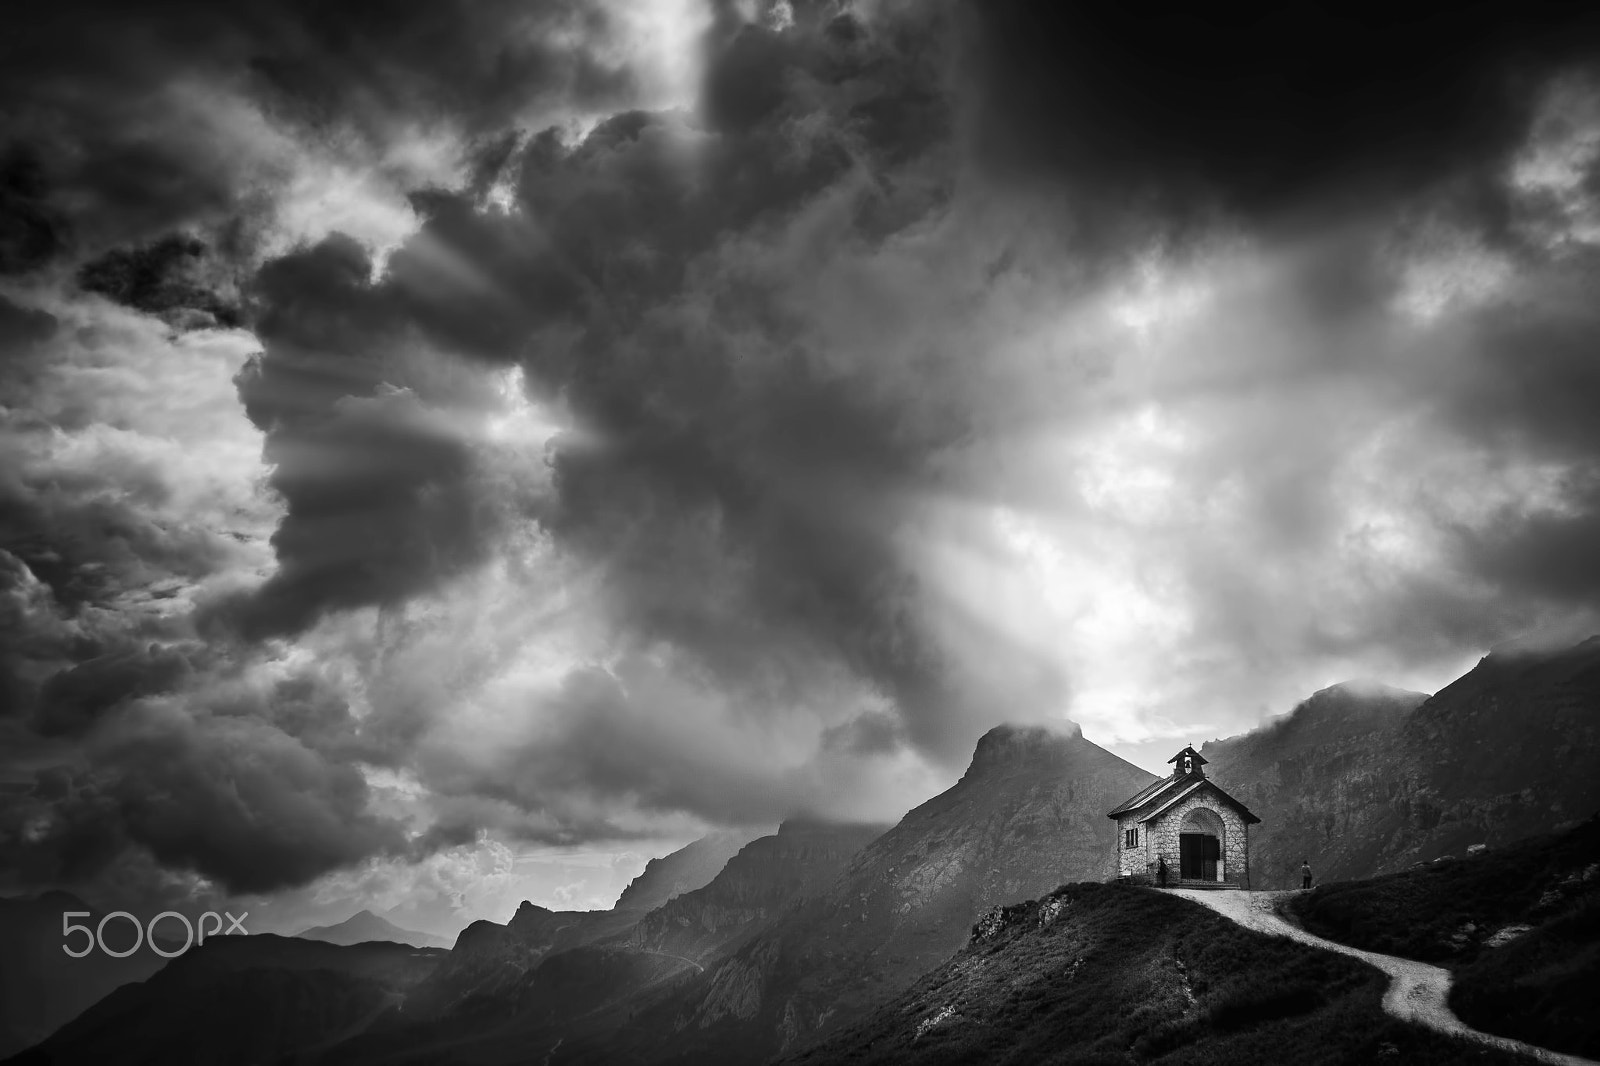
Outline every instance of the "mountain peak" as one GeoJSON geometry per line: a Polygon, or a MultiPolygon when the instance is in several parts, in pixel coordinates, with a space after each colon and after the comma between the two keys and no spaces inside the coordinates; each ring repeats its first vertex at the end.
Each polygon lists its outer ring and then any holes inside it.
{"type": "Polygon", "coordinates": [[[348,945],[373,941],[387,941],[421,947],[448,947],[447,939],[403,928],[368,909],[361,909],[337,924],[307,928],[294,935],[301,939],[348,945]]]}
{"type": "Polygon", "coordinates": [[[1307,702],[1323,697],[1349,697],[1357,699],[1373,699],[1407,697],[1426,694],[1412,692],[1372,678],[1355,678],[1336,683],[1314,692],[1307,702]]]}
{"type": "Polygon", "coordinates": [[[1203,754],[1224,764],[1239,757],[1239,753],[1246,749],[1260,751],[1316,742],[1332,742],[1338,738],[1363,735],[1373,729],[1397,727],[1403,718],[1429,698],[1427,693],[1410,691],[1369,679],[1345,681],[1320,689],[1297,704],[1287,713],[1268,719],[1250,731],[1227,739],[1209,741],[1199,749],[1203,754]]]}
{"type": "Polygon", "coordinates": [[[1040,758],[1058,757],[1083,738],[1081,727],[1071,721],[1063,721],[1059,727],[1033,724],[1006,723],[993,727],[978,740],[968,772],[1033,761],[1040,758]]]}

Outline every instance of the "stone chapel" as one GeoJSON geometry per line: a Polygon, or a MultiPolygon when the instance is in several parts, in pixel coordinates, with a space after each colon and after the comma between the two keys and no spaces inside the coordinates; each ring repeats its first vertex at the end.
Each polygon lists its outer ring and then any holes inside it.
{"type": "Polygon", "coordinates": [[[1204,773],[1205,759],[1191,747],[1186,747],[1167,762],[1175,765],[1173,774],[1146,787],[1107,814],[1118,823],[1116,868],[1119,879],[1143,883],[1156,883],[1159,860],[1165,859],[1169,885],[1205,885],[1249,887],[1247,827],[1261,820],[1211,780],[1204,773]]]}

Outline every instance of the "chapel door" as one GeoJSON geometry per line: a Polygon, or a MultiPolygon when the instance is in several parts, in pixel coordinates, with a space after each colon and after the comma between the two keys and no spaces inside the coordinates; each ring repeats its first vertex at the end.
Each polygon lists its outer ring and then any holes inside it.
{"type": "Polygon", "coordinates": [[[1204,834],[1194,833],[1179,833],[1180,855],[1180,877],[1184,879],[1198,879],[1202,877],[1204,854],[1204,834]]]}
{"type": "Polygon", "coordinates": [[[1212,881],[1217,880],[1218,868],[1220,857],[1220,841],[1215,835],[1199,833],[1180,833],[1180,877],[1184,879],[1212,881]]]}

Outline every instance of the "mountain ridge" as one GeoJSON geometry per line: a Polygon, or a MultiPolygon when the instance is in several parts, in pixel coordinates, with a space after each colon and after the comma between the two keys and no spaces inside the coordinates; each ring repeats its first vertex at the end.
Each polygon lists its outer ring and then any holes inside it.
{"type": "Polygon", "coordinates": [[[1202,745],[1211,776],[1264,820],[1251,833],[1251,877],[1255,888],[1297,886],[1300,860],[1309,860],[1319,881],[1375,876],[1482,843],[1499,844],[1580,821],[1600,807],[1600,788],[1589,768],[1600,755],[1600,636],[1563,648],[1492,652],[1432,696],[1389,689],[1363,694],[1322,689],[1289,713],[1251,732],[1202,745]]]}
{"type": "Polygon", "coordinates": [[[1114,826],[1103,813],[1156,777],[1084,738],[1078,727],[996,726],[979,738],[966,774],[952,787],[919,805],[858,853],[823,894],[800,902],[767,928],[659,1002],[641,1009],[639,1019],[609,1040],[572,1049],[579,1062],[636,1057],[654,1060],[755,1061],[799,1047],[879,1004],[912,978],[959,947],[976,917],[993,904],[1037,896],[1065,880],[1106,878],[1113,856],[1114,826]]]}

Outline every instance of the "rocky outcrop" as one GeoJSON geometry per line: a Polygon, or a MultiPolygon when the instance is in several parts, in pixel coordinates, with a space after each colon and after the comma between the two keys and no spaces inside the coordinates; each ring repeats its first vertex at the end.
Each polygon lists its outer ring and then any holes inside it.
{"type": "Polygon", "coordinates": [[[753,834],[742,832],[719,832],[705,836],[668,855],[650,860],[642,873],[625,888],[613,908],[620,911],[648,912],[687,892],[702,888],[721,872],[726,863],[753,839],[753,834]]]}
{"type": "Polygon", "coordinates": [[[681,956],[699,962],[757,932],[793,901],[825,890],[860,849],[889,828],[883,825],[849,825],[793,820],[784,822],[777,833],[746,844],[707,886],[678,896],[642,918],[626,935],[625,943],[633,949],[681,956]]]}
{"type": "Polygon", "coordinates": [[[1591,770],[1600,753],[1600,637],[1561,652],[1499,649],[1433,697],[1370,685],[1343,685],[1320,691],[1280,721],[1245,735],[1204,745],[1210,775],[1263,819],[1251,829],[1251,873],[1254,888],[1297,886],[1300,860],[1308,859],[1319,882],[1371,877],[1486,843],[1492,846],[1573,824],[1600,807],[1600,780],[1591,770]]]}

